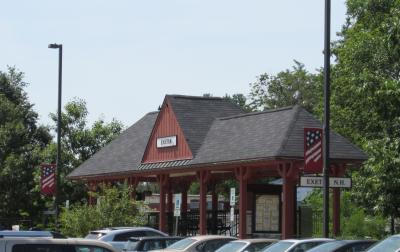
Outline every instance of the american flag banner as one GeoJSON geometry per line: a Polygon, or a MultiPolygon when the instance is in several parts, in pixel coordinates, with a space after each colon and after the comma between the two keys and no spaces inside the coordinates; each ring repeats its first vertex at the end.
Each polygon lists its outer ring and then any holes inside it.
{"type": "Polygon", "coordinates": [[[323,156],[322,148],[323,144],[322,139],[322,128],[304,128],[304,172],[311,173],[321,173],[323,166],[323,156]]]}
{"type": "Polygon", "coordinates": [[[56,190],[56,173],[55,175],[56,169],[56,165],[54,164],[45,164],[41,165],[41,177],[40,184],[41,192],[43,195],[50,196],[54,195],[56,190]]]}

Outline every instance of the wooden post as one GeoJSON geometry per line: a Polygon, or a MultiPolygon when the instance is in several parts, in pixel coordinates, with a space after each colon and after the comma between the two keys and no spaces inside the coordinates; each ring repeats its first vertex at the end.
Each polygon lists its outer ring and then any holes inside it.
{"type": "Polygon", "coordinates": [[[160,188],[160,193],[159,218],[159,230],[165,232],[166,230],[166,213],[165,204],[166,188],[168,181],[168,175],[164,174],[162,174],[157,176],[160,188]]]}
{"type": "Polygon", "coordinates": [[[247,198],[247,188],[248,180],[250,176],[250,172],[249,168],[245,167],[238,167],[240,168],[235,168],[235,175],[237,180],[239,180],[239,239],[246,239],[247,235],[247,198]]]}
{"type": "Polygon", "coordinates": [[[212,234],[217,234],[218,215],[218,195],[216,191],[216,182],[214,182],[211,189],[212,197],[212,225],[211,230],[212,228],[212,234]]]}
{"type": "Polygon", "coordinates": [[[209,181],[210,173],[211,172],[204,170],[206,171],[199,171],[197,174],[199,180],[200,186],[200,195],[199,210],[200,214],[199,227],[199,234],[202,235],[206,235],[207,233],[207,182],[209,181]]]}
{"type": "Polygon", "coordinates": [[[338,236],[340,233],[340,188],[333,188],[333,196],[332,200],[333,214],[332,219],[333,217],[333,233],[334,237],[338,236]]]}
{"type": "MultiPolygon", "coordinates": [[[[340,235],[340,197],[341,193],[340,188],[333,188],[332,203],[332,224],[333,224],[332,228],[333,228],[332,232],[335,237],[340,235]]],[[[345,165],[343,164],[341,165],[337,165],[333,166],[333,175],[337,177],[342,177],[345,173],[345,165]]]]}
{"type": "Polygon", "coordinates": [[[282,239],[288,239],[294,237],[295,219],[296,206],[295,197],[295,191],[297,175],[296,171],[292,163],[287,163],[283,164],[279,164],[278,171],[281,176],[283,180],[283,184],[282,185],[283,189],[282,220],[282,239]]]}

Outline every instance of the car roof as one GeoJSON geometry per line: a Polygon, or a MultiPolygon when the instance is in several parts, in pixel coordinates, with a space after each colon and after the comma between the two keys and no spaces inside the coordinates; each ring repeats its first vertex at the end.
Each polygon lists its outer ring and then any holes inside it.
{"type": "Polygon", "coordinates": [[[166,240],[171,239],[169,240],[176,239],[182,239],[186,237],[165,236],[149,236],[147,237],[130,237],[129,240],[166,240]]]}
{"type": "Polygon", "coordinates": [[[280,240],[283,241],[298,243],[308,242],[323,241],[335,241],[334,239],[328,238],[309,238],[307,239],[290,239],[280,240]]]}
{"type": "Polygon", "coordinates": [[[13,237],[53,237],[53,236],[52,232],[48,231],[18,231],[6,230],[2,230],[4,231],[0,231],[0,236],[13,237]]]}
{"type": "Polygon", "coordinates": [[[90,231],[90,233],[118,233],[128,231],[147,230],[156,231],[161,232],[153,228],[147,227],[112,227],[110,228],[105,228],[103,229],[90,231]]]}
{"type": "Polygon", "coordinates": [[[200,236],[187,237],[198,241],[206,240],[219,239],[228,239],[237,240],[237,238],[228,236],[218,235],[198,235],[200,236]]]}
{"type": "Polygon", "coordinates": [[[250,243],[267,242],[276,242],[280,240],[276,239],[262,238],[261,238],[255,238],[251,239],[243,239],[232,241],[233,242],[241,242],[241,241],[250,243]]]}
{"type": "Polygon", "coordinates": [[[113,248],[112,246],[107,243],[100,241],[96,240],[92,240],[80,238],[71,238],[63,239],[44,237],[4,237],[0,239],[0,240],[13,241],[17,242],[19,241],[23,241],[23,244],[33,244],[37,243],[44,244],[63,244],[84,245],[93,245],[102,246],[108,248],[113,248]]]}

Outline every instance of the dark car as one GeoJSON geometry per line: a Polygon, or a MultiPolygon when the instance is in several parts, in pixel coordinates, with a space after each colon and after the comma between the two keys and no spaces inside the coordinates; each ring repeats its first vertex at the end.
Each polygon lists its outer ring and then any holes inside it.
{"type": "Polygon", "coordinates": [[[347,251],[356,252],[361,252],[366,250],[376,242],[375,240],[338,240],[336,241],[328,242],[313,248],[307,251],[310,252],[349,252],[347,251]]]}
{"type": "Polygon", "coordinates": [[[129,239],[124,250],[122,251],[131,252],[141,252],[159,249],[163,249],[179,240],[183,239],[183,237],[163,237],[159,236],[161,237],[133,237],[129,238],[129,239]]]}

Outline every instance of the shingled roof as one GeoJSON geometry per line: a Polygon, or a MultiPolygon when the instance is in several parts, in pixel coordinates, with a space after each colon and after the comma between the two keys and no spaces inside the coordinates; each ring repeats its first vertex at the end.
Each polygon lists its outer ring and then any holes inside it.
{"type": "Polygon", "coordinates": [[[134,169],[139,166],[153,126],[159,112],[150,112],[122,133],[115,139],[105,146],[94,155],[79,166],[68,175],[69,178],[77,178],[89,176],[95,176],[125,172],[134,169]]]}
{"type": "MultiPolygon", "coordinates": [[[[224,118],[215,120],[205,140],[196,157],[193,159],[192,164],[200,164],[226,162],[255,160],[277,158],[288,158],[303,159],[304,153],[304,127],[322,127],[321,122],[315,118],[303,108],[298,106],[279,109],[224,118]]],[[[367,158],[364,153],[346,139],[331,131],[330,155],[331,159],[353,160],[364,160],[367,158]]]]}
{"type": "MultiPolygon", "coordinates": [[[[321,122],[300,106],[296,106],[256,113],[245,113],[239,108],[225,99],[170,95],[168,99],[193,153],[193,159],[146,164],[142,164],[141,160],[156,119],[157,112],[148,114],[129,128],[113,141],[103,148],[91,158],[78,167],[68,177],[75,179],[86,177],[109,175],[121,173],[139,173],[144,170],[151,170],[170,169],[177,167],[188,169],[203,165],[226,163],[248,162],[255,160],[286,159],[286,158],[303,160],[304,141],[303,132],[304,127],[321,127],[321,122]]],[[[339,135],[331,132],[330,158],[357,162],[365,160],[367,157],[361,150],[339,135]]]]}
{"type": "Polygon", "coordinates": [[[187,142],[194,156],[195,156],[198,150],[203,143],[206,136],[213,122],[216,118],[237,115],[244,113],[244,111],[237,105],[229,101],[229,100],[217,97],[201,97],[177,95],[167,95],[166,97],[169,101],[185,136],[187,142]]]}

